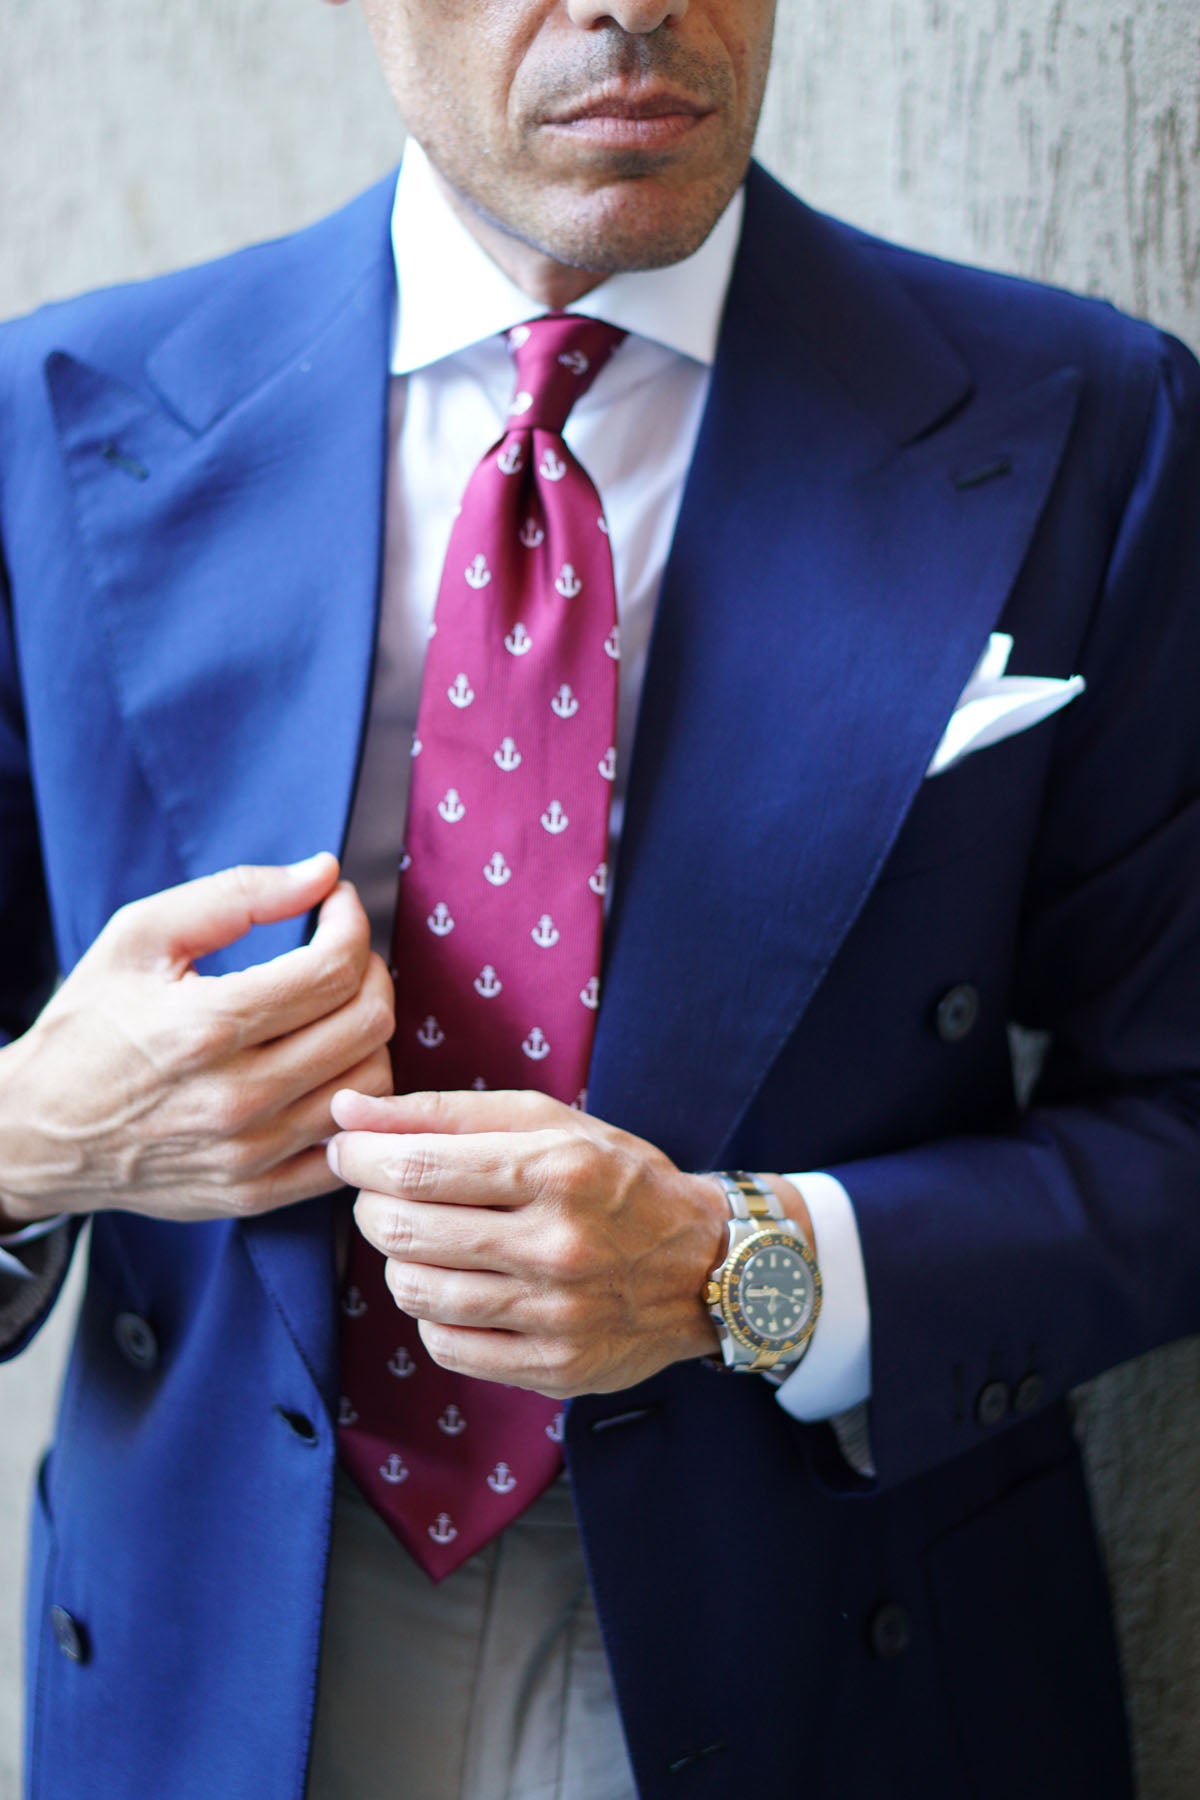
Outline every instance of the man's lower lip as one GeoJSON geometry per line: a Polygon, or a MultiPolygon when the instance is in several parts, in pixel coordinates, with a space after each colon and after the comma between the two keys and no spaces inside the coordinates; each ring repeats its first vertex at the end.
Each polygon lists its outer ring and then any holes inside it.
{"type": "Polygon", "coordinates": [[[577,142],[607,148],[635,148],[660,149],[675,144],[705,125],[713,114],[671,113],[657,116],[635,117],[602,114],[548,124],[546,129],[577,142]]]}

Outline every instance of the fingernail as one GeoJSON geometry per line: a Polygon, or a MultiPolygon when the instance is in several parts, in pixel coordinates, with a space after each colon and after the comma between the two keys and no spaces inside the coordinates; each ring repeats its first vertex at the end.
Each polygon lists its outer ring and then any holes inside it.
{"type": "Polygon", "coordinates": [[[337,1138],[330,1138],[325,1145],[327,1161],[332,1172],[340,1178],[340,1171],[338,1163],[337,1138]]]}

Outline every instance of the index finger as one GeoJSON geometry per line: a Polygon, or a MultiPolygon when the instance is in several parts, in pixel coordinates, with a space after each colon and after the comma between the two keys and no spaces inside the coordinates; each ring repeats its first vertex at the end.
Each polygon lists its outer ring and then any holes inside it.
{"type": "Polygon", "coordinates": [[[370,957],[370,927],[355,888],[349,883],[340,881],[320,908],[317,925],[310,942],[262,963],[224,975],[193,978],[210,986],[209,995],[221,1009],[234,1011],[243,1023],[242,1043],[252,1047],[287,1035],[338,1010],[359,992],[370,957]]]}
{"type": "Polygon", "coordinates": [[[520,1208],[544,1191],[553,1172],[553,1158],[561,1146],[561,1135],[553,1131],[518,1133],[500,1132],[448,1135],[413,1133],[401,1135],[372,1132],[343,1132],[330,1139],[327,1150],[330,1166],[348,1185],[387,1196],[431,1204],[510,1209],[520,1208]]]}
{"type": "Polygon", "coordinates": [[[544,1127],[578,1124],[584,1115],[547,1095],[534,1090],[419,1090],[381,1098],[342,1088],[333,1098],[332,1111],[336,1122],[344,1131],[396,1133],[476,1134],[484,1132],[531,1131],[544,1127]]]}

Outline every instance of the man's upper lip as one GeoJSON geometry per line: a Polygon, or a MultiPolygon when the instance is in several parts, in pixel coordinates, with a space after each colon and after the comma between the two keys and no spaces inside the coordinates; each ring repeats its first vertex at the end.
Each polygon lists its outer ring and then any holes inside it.
{"type": "Polygon", "coordinates": [[[552,124],[570,123],[590,118],[609,117],[628,119],[647,119],[682,114],[699,117],[713,110],[711,105],[685,93],[659,88],[632,91],[613,88],[597,91],[567,105],[549,116],[548,122],[552,124]]]}

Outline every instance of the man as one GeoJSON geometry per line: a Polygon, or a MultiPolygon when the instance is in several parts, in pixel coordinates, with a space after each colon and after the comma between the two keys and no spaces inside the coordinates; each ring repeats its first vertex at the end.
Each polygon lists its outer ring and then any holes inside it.
{"type": "Polygon", "coordinates": [[[37,315],[0,336],[0,514],[7,596],[0,710],[3,949],[0,1199],[11,1228],[10,1351],[45,1317],[80,1216],[92,1216],[89,1284],[56,1447],[41,1477],[29,1593],[29,1790],[35,1795],[719,1795],[1128,1796],[1131,1787],[1111,1631],[1065,1396],[1080,1379],[1200,1323],[1197,1176],[1196,608],[1197,371],[1180,347],[1099,307],[895,251],[811,214],[746,165],[768,62],[770,0],[363,0],[412,140],[401,177],[310,232],[218,265],[37,315]],[[475,956],[481,1021],[507,980],[523,1000],[521,1047],[460,1031],[453,1079],[419,1086],[420,1055],[456,1051],[440,969],[527,865],[556,887],[506,970],[475,956]],[[542,791],[519,836],[504,796],[523,773],[582,783],[566,730],[620,647],[620,710],[580,805],[616,788],[608,866],[568,862],[575,800],[542,791]],[[575,656],[571,618],[588,619],[588,661],[484,741],[469,735],[546,645],[575,656]],[[1006,1029],[1012,1019],[1050,1034],[1034,1107],[1017,1110],[1006,1029]],[[603,988],[542,973],[560,950],[591,957],[607,896],[603,988]],[[522,544],[556,580],[559,611],[495,523],[520,476],[522,544]],[[446,1443],[416,1443],[417,1390],[441,1380],[446,1443]],[[433,1511],[437,1483],[473,1470],[507,1512],[489,1526],[483,1485],[433,1511]],[[501,1420],[521,1452],[472,1465],[469,1446],[501,1420]],[[390,1376],[361,1354],[365,1319],[391,1332],[390,1376]],[[352,1232],[328,1172],[361,1195],[352,1232]],[[344,842],[349,883],[311,846],[344,842]],[[579,1533],[555,1475],[561,1438],[579,1533]],[[754,1278],[708,1285],[739,1254],[754,1278]],[[615,593],[622,636],[595,634],[615,593]],[[478,821],[507,840],[481,860],[478,821]]]}

